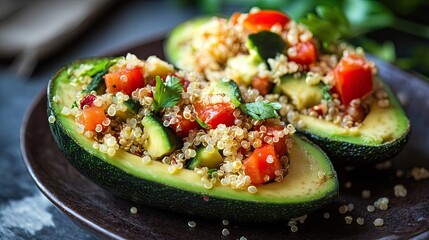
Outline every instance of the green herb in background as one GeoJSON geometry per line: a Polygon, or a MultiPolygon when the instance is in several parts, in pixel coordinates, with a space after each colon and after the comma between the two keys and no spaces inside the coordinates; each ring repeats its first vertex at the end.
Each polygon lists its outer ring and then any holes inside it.
{"type": "Polygon", "coordinates": [[[312,13],[308,13],[305,18],[301,19],[300,22],[307,26],[313,33],[316,38],[320,40],[323,48],[328,51],[333,51],[332,47],[338,40],[346,38],[350,35],[350,25],[347,19],[342,11],[338,7],[324,6],[317,6],[315,10],[316,10],[316,14],[312,13]]]}

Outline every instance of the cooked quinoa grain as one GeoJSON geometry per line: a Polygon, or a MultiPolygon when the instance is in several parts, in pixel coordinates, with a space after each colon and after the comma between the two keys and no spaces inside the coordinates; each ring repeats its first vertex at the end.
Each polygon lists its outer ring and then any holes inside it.
{"type": "Polygon", "coordinates": [[[407,190],[403,185],[399,184],[394,186],[394,195],[397,197],[406,197],[407,195],[407,190]]]}
{"type": "MultiPolygon", "coordinates": [[[[275,181],[280,183],[288,172],[289,162],[287,155],[293,144],[291,137],[296,129],[290,124],[286,124],[281,120],[290,112],[287,108],[287,99],[278,95],[261,96],[257,90],[242,86],[233,89],[242,97],[240,104],[278,102],[278,111],[267,117],[256,120],[236,106],[231,96],[215,88],[215,81],[209,82],[199,72],[177,71],[169,64],[153,56],[144,61],[131,54],[117,59],[117,63],[111,66],[104,78],[110,78],[124,69],[128,71],[140,70],[143,83],[149,83],[130,90],[115,90],[120,86],[106,84],[106,92],[84,91],[76,93],[75,104],[69,108],[64,108],[61,113],[75,118],[77,131],[88,139],[94,140],[93,148],[110,156],[115,156],[119,149],[141,157],[142,164],[146,165],[156,160],[168,165],[167,173],[176,174],[187,166],[197,155],[197,151],[217,152],[222,159],[216,167],[197,166],[192,169],[200,176],[202,186],[209,190],[220,185],[257,194],[257,185],[245,171],[244,161],[250,157],[254,151],[264,145],[285,144],[285,150],[281,156],[268,155],[265,160],[270,165],[280,160],[280,168],[276,169],[272,175],[266,175],[263,183],[275,181]],[[156,157],[146,148],[150,140],[149,132],[143,125],[143,119],[154,116],[159,119],[163,127],[172,130],[181,141],[173,151],[156,157]],[[156,95],[161,83],[166,88],[174,82],[180,91],[175,97],[175,103],[158,108],[156,95]],[[205,113],[212,109],[228,109],[232,114],[223,117],[234,119],[229,122],[221,122],[213,126],[209,125],[201,120],[205,113]],[[194,127],[186,129],[187,125],[181,125],[186,121],[194,127]],[[88,116],[97,115],[94,124],[88,116]]],[[[85,74],[95,66],[86,64],[67,71],[73,85],[80,86],[84,90],[91,84],[92,78],[85,74]]],[[[118,81],[126,83],[133,79],[124,72],[118,75],[118,81]]],[[[51,115],[48,120],[52,124],[56,119],[51,115]]],[[[232,80],[220,77],[219,81],[227,82],[232,80]]],[[[221,28],[224,23],[220,22],[216,26],[221,28]]],[[[164,96],[166,102],[170,96],[164,96]]]]}
{"type": "Polygon", "coordinates": [[[196,222],[194,221],[189,221],[188,224],[188,226],[192,228],[196,227],[196,222]]]}
{"type": "MultiPolygon", "coordinates": [[[[302,44],[310,44],[317,41],[310,30],[303,24],[290,20],[285,26],[275,25],[269,30],[280,37],[288,48],[273,58],[268,58],[265,63],[255,62],[252,51],[247,44],[249,33],[244,22],[248,13],[239,13],[239,17],[229,19],[218,17],[213,18],[201,26],[186,46],[189,50],[181,63],[181,68],[196,70],[201,73],[212,82],[222,76],[234,79],[241,85],[250,85],[254,79],[265,79],[271,84],[276,85],[280,83],[280,78],[285,75],[292,75],[298,78],[302,77],[306,84],[312,86],[323,83],[330,89],[335,87],[336,81],[333,72],[341,61],[348,62],[354,61],[358,57],[365,61],[365,68],[369,69],[372,76],[378,73],[374,63],[365,58],[364,50],[359,47],[355,48],[344,43],[339,43],[334,46],[335,53],[324,53],[319,50],[316,59],[312,60],[311,64],[303,63],[294,59],[299,55],[295,46],[302,44]]],[[[299,127],[305,127],[303,122],[298,118],[298,113],[311,116],[316,118],[320,118],[356,132],[372,103],[382,108],[386,108],[390,106],[388,95],[381,84],[375,83],[371,92],[363,97],[352,100],[350,104],[343,104],[342,99],[339,95],[331,91],[330,98],[321,100],[318,104],[302,109],[297,109],[295,105],[287,103],[290,113],[287,117],[288,121],[299,127]]],[[[249,13],[255,13],[261,9],[253,9],[249,13]]]]}
{"type": "Polygon", "coordinates": [[[383,226],[384,224],[384,220],[381,218],[376,218],[373,222],[374,226],[379,227],[383,226]]]}
{"type": "Polygon", "coordinates": [[[136,214],[138,211],[139,210],[135,207],[131,207],[130,210],[130,211],[132,214],[136,214]]]}

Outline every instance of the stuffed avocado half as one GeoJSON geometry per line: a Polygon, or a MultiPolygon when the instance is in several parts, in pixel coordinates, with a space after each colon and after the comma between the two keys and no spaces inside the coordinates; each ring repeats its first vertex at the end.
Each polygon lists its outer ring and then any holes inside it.
{"type": "Polygon", "coordinates": [[[280,11],[252,9],[249,13],[235,13],[230,17],[197,18],[179,25],[168,36],[165,46],[165,54],[172,63],[181,68],[200,71],[209,80],[224,76],[235,80],[239,85],[250,86],[266,97],[277,95],[285,96],[289,113],[282,119],[294,125],[298,133],[310,139],[322,148],[336,164],[349,164],[354,165],[374,163],[391,158],[401,150],[407,141],[411,129],[409,120],[395,96],[389,88],[377,74],[377,66],[365,56],[363,49],[341,42],[331,34],[328,42],[326,32],[317,27],[328,25],[334,28],[343,21],[346,28],[347,19],[323,19],[315,17],[304,19],[298,23],[280,11]],[[324,24],[317,24],[319,20],[324,24]]]}
{"type": "Polygon", "coordinates": [[[178,72],[170,65],[153,56],[143,61],[130,54],[123,58],[104,58],[86,59],[74,62],[61,68],[51,80],[48,87],[48,113],[51,131],[58,146],[64,155],[80,172],[99,185],[119,196],[133,201],[179,212],[216,218],[243,221],[275,221],[300,216],[324,205],[337,196],[338,184],[336,174],[326,154],[308,140],[294,135],[294,127],[279,122],[278,104],[271,104],[253,92],[237,86],[232,80],[223,79],[213,83],[195,79],[183,72],[178,72]],[[212,100],[208,104],[206,98],[212,100]]]}

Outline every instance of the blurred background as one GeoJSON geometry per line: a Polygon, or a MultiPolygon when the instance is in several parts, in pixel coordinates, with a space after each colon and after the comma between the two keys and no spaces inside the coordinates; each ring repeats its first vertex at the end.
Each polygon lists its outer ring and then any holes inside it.
{"type": "Polygon", "coordinates": [[[403,69],[419,75],[424,79],[429,78],[429,0],[368,1],[358,0],[214,0],[170,0],[138,1],[100,0],[0,0],[0,133],[0,209],[0,239],[45,239],[49,238],[74,239],[89,239],[93,238],[89,233],[79,228],[53,207],[48,200],[41,195],[27,172],[21,157],[19,145],[19,131],[24,114],[38,94],[42,95],[49,79],[59,67],[77,58],[105,55],[109,53],[129,49],[140,44],[165,36],[174,26],[186,20],[199,15],[213,14],[227,16],[236,11],[247,11],[254,6],[285,11],[296,21],[305,18],[309,12],[315,13],[315,7],[322,4],[337,6],[349,20],[350,29],[342,38],[355,44],[361,45],[370,53],[403,69]],[[33,212],[43,213],[45,221],[39,221],[33,212]]]}

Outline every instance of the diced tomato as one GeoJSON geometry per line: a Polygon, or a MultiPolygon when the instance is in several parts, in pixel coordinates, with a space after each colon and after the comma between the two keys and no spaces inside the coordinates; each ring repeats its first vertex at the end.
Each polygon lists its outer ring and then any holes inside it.
{"type": "Polygon", "coordinates": [[[335,82],[335,87],[336,91],[340,94],[343,104],[347,106],[354,99],[361,99],[371,93],[373,89],[373,77],[370,65],[364,57],[354,54],[352,54],[346,57],[343,57],[333,71],[335,82]]]}
{"type": "Polygon", "coordinates": [[[80,103],[80,107],[82,110],[85,105],[90,106],[92,106],[94,101],[95,101],[96,98],[97,97],[91,94],[88,95],[83,98],[80,103]]]}
{"type": "Polygon", "coordinates": [[[265,95],[269,93],[271,89],[273,84],[269,80],[267,77],[259,77],[257,76],[252,79],[251,86],[259,91],[260,95],[264,96],[265,95]]]}
{"type": "Polygon", "coordinates": [[[181,111],[177,114],[176,118],[178,119],[178,122],[174,124],[170,125],[179,137],[184,138],[188,136],[190,131],[195,129],[199,129],[201,128],[197,121],[184,118],[183,116],[183,112],[181,111]]]}
{"type": "Polygon", "coordinates": [[[100,124],[104,130],[105,127],[101,123],[107,118],[104,112],[104,109],[100,107],[94,106],[89,106],[91,107],[86,107],[82,109],[82,116],[81,120],[83,125],[86,130],[90,130],[95,131],[98,124],[100,124]]]}
{"type": "Polygon", "coordinates": [[[252,184],[257,185],[263,184],[270,181],[274,180],[276,176],[276,171],[282,171],[282,165],[278,157],[276,156],[275,151],[273,145],[265,144],[255,150],[243,163],[244,171],[246,175],[250,176],[252,184]]]}
{"type": "Polygon", "coordinates": [[[249,13],[245,20],[244,19],[243,25],[246,30],[253,33],[258,32],[264,30],[270,30],[273,26],[277,24],[283,29],[283,28],[290,20],[289,16],[281,12],[273,10],[260,10],[260,11],[249,13]]]}
{"type": "MultiPolygon", "coordinates": [[[[281,137],[277,142],[273,142],[272,144],[274,147],[276,155],[280,158],[283,156],[285,156],[287,153],[287,149],[285,137],[281,137]]],[[[267,130],[263,136],[263,138],[267,136],[269,137],[273,137],[274,131],[281,131],[284,129],[284,125],[274,124],[266,123],[268,124],[264,124],[267,130]]],[[[254,128],[259,131],[261,126],[258,126],[254,128]]]]}
{"type": "Polygon", "coordinates": [[[141,67],[135,67],[131,69],[125,67],[120,70],[116,72],[112,72],[105,75],[105,81],[108,93],[113,93],[122,92],[128,95],[132,95],[131,94],[135,89],[140,88],[144,86],[143,71],[141,67]]]}
{"type": "Polygon", "coordinates": [[[215,129],[220,124],[225,124],[226,126],[230,126],[234,125],[235,120],[233,104],[231,103],[222,103],[204,104],[201,102],[197,102],[193,104],[199,119],[201,120],[210,126],[210,128],[215,129]]]}
{"type": "Polygon", "coordinates": [[[296,45],[289,47],[293,49],[292,51],[288,50],[288,52],[293,52],[293,54],[288,54],[289,61],[293,61],[299,64],[306,65],[308,65],[316,61],[317,57],[317,52],[316,47],[312,41],[308,41],[306,42],[301,42],[296,45]]]}

